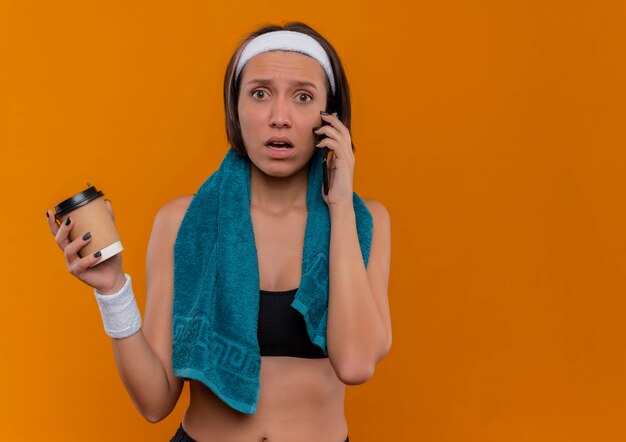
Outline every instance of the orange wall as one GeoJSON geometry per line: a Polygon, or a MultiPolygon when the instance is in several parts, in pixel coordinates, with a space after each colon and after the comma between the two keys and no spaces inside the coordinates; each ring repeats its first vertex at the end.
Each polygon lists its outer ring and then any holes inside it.
{"type": "Polygon", "coordinates": [[[120,380],[92,290],[70,275],[48,229],[43,212],[90,182],[105,191],[116,212],[117,225],[124,242],[124,270],[134,276],[134,286],[142,313],[145,300],[145,252],[154,214],[166,200],[194,192],[225,156],[226,147],[221,86],[228,58],[243,34],[264,23],[304,20],[328,37],[342,56],[352,87],[354,108],[352,137],[358,149],[354,189],[361,195],[385,203],[392,217],[392,262],[390,292],[394,337],[392,350],[369,383],[349,388],[346,406],[351,441],[626,441],[626,272],[625,156],[626,12],[625,2],[521,1],[366,2],[302,3],[281,0],[267,4],[244,1],[222,7],[206,2],[0,0],[0,123],[2,223],[4,242],[0,332],[0,440],[170,440],[188,403],[187,386],[174,413],[156,426],[145,421],[135,409],[120,380]]]}

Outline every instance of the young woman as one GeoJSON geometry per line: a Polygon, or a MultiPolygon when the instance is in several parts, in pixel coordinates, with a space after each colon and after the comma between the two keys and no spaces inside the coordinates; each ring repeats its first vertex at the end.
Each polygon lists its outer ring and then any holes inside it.
{"type": "MultiPolygon", "coordinates": [[[[226,71],[224,89],[227,132],[232,148],[250,161],[250,211],[258,256],[259,279],[264,308],[259,317],[259,345],[261,349],[260,390],[255,414],[243,414],[226,405],[206,384],[190,378],[190,404],[172,441],[349,441],[344,411],[345,386],[365,383],[373,374],[376,364],[388,353],[391,343],[391,324],[387,293],[390,265],[390,217],[384,206],[375,200],[362,198],[374,221],[368,266],[364,265],[357,234],[353,204],[354,147],[350,135],[351,108],[348,82],[336,51],[318,32],[300,22],[279,26],[266,26],[248,35],[234,53],[226,71]],[[308,162],[321,147],[329,149],[330,188],[323,195],[331,220],[327,330],[327,355],[309,340],[301,314],[287,306],[300,285],[303,244],[307,215],[308,162]],[[274,46],[258,38],[270,32],[274,46]],[[282,345],[264,346],[269,339],[282,345]]],[[[125,316],[130,332],[120,335],[110,334],[120,376],[137,409],[149,422],[158,422],[170,414],[179,399],[185,380],[174,375],[172,367],[172,312],[174,280],[174,246],[180,226],[194,195],[178,197],[162,205],[155,218],[147,252],[147,293],[143,325],[132,293],[130,276],[122,270],[121,253],[89,269],[99,259],[94,256],[79,257],[77,253],[90,240],[88,235],[70,242],[68,238],[73,222],[58,224],[47,210],[49,227],[65,256],[69,272],[96,290],[105,323],[106,302],[125,297],[125,316]]]]}

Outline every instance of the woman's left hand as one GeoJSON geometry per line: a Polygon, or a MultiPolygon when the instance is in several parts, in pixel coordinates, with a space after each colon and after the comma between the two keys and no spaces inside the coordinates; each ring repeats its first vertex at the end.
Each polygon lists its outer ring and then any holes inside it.
{"type": "Polygon", "coordinates": [[[321,114],[321,118],[329,124],[321,126],[315,133],[319,135],[325,134],[327,136],[315,146],[319,149],[326,147],[330,149],[331,153],[327,162],[329,170],[329,190],[328,195],[324,195],[323,186],[320,190],[323,198],[330,209],[341,206],[353,207],[353,182],[355,159],[351,144],[351,138],[349,130],[337,117],[337,112],[329,115],[321,114]]]}

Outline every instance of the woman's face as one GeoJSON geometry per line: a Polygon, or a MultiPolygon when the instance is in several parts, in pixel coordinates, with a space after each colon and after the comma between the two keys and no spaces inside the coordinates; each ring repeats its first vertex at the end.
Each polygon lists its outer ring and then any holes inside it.
{"type": "Polygon", "coordinates": [[[241,131],[246,151],[252,163],[267,174],[275,176],[289,176],[307,164],[315,151],[316,136],[311,129],[322,124],[320,111],[325,110],[327,93],[325,72],[314,58],[296,52],[278,51],[270,51],[258,55],[250,60],[243,69],[241,75],[238,109],[241,131]],[[287,137],[294,147],[283,153],[285,158],[276,158],[281,154],[271,150],[266,144],[271,137],[287,137]]]}

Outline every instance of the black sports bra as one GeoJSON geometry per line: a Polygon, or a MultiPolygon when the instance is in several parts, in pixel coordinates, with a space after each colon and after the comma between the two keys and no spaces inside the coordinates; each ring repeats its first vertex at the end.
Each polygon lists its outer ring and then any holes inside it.
{"type": "Polygon", "coordinates": [[[301,314],[290,305],[293,300],[298,288],[285,291],[272,291],[260,290],[260,297],[258,327],[258,340],[261,356],[288,356],[304,358],[327,358],[319,347],[311,342],[306,329],[305,321],[301,314]]]}

